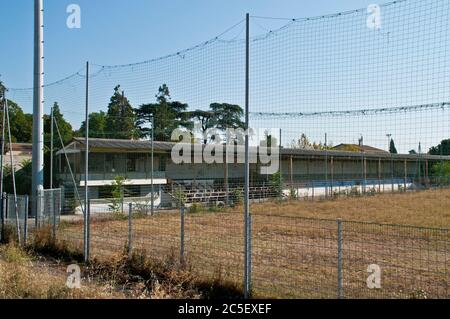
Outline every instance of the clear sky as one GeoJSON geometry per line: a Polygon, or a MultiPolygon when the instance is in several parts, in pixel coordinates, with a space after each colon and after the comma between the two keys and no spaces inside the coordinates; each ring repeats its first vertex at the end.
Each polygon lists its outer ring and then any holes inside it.
{"type": "MultiPolygon", "coordinates": [[[[46,82],[52,82],[78,70],[87,60],[106,65],[130,63],[145,60],[175,52],[214,37],[243,18],[246,12],[260,16],[287,17],[308,17],[366,7],[374,0],[317,0],[313,1],[301,0],[128,0],[44,0],[45,18],[45,62],[46,82]],[[67,29],[66,24],[67,14],[66,9],[72,2],[81,6],[82,29],[67,29]]],[[[10,87],[32,87],[33,47],[33,0],[2,0],[2,10],[0,10],[0,69],[1,79],[10,87]]],[[[263,28],[258,32],[265,32],[263,28]]]]}
{"type": "MultiPolygon", "coordinates": [[[[86,0],[44,0],[45,17],[45,83],[51,83],[81,70],[87,60],[92,63],[90,87],[90,111],[106,110],[113,89],[118,83],[134,107],[153,102],[158,86],[167,83],[173,99],[189,104],[190,109],[205,109],[215,102],[244,105],[244,70],[243,23],[216,41],[182,55],[119,68],[100,67],[144,61],[171,54],[213,38],[243,19],[248,11],[253,16],[293,18],[314,17],[368,7],[374,0],[265,0],[86,0]],[[74,3],[81,7],[81,29],[67,29],[67,6],[74,3]]],[[[269,35],[262,40],[252,39],[251,50],[250,112],[255,113],[306,113],[407,107],[450,102],[450,18],[450,2],[446,0],[402,0],[393,5],[382,6],[382,28],[374,30],[367,27],[367,10],[332,17],[291,22],[283,20],[251,18],[251,36],[269,35]],[[286,24],[290,25],[278,32],[268,33],[286,24]]],[[[386,148],[386,134],[392,134],[401,153],[417,149],[420,142],[424,151],[450,136],[450,106],[440,108],[372,115],[317,116],[251,117],[251,127],[284,129],[284,145],[304,133],[313,141],[324,142],[325,132],[332,143],[356,143],[362,135],[366,144],[386,148]]],[[[3,0],[5,10],[0,11],[0,79],[10,88],[32,88],[33,52],[33,0],[3,0]]],[[[58,102],[65,116],[76,130],[84,118],[84,74],[77,74],[64,82],[45,87],[45,113],[49,113],[52,102],[58,102]]],[[[9,97],[17,102],[29,113],[32,109],[32,90],[10,90],[9,97]]]]}

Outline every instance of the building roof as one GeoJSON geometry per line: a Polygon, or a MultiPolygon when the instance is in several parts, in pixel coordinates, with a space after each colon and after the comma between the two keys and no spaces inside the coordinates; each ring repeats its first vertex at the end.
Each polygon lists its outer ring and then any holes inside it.
{"type": "MultiPolygon", "coordinates": [[[[151,147],[151,141],[133,140],[112,139],[90,138],[89,143],[90,148],[98,148],[117,149],[140,150],[149,150],[151,147]]],[[[154,149],[159,150],[170,151],[175,144],[176,143],[170,142],[164,142],[154,141],[154,149]]],[[[85,138],[74,138],[73,141],[80,144],[84,146],[85,142],[85,138]]]]}
{"type": "Polygon", "coordinates": [[[385,153],[390,154],[387,151],[370,146],[366,145],[348,144],[340,144],[332,148],[332,150],[350,152],[355,152],[374,153],[385,153]]]}
{"type": "MultiPolygon", "coordinates": [[[[315,158],[317,157],[322,158],[327,156],[332,157],[350,158],[361,159],[362,152],[366,158],[379,158],[383,159],[388,158],[408,160],[415,160],[419,158],[433,160],[446,160],[450,161],[450,156],[436,156],[425,154],[392,154],[376,148],[368,146],[364,146],[365,152],[345,151],[335,149],[329,150],[318,150],[302,149],[282,148],[281,151],[282,156],[304,157],[315,158]]],[[[151,149],[151,141],[126,140],[114,139],[109,139],[89,138],[89,145],[91,150],[120,150],[128,152],[149,152],[151,149]]],[[[85,138],[75,138],[66,148],[67,153],[78,152],[84,149],[85,142],[85,138]]],[[[166,142],[154,141],[154,150],[157,152],[170,152],[177,143],[173,142],[166,142]]],[[[245,146],[228,146],[229,153],[238,150],[243,151],[245,146]]],[[[250,154],[253,155],[259,150],[264,150],[264,147],[250,147],[250,154]]],[[[56,154],[63,154],[62,149],[56,154]]],[[[343,145],[352,145],[350,144],[340,144],[343,145]]]]}
{"type": "MultiPolygon", "coordinates": [[[[11,148],[13,152],[30,153],[32,153],[32,144],[30,143],[12,143],[11,146],[8,144],[5,145],[5,153],[8,153],[10,149],[11,148]]],[[[1,150],[0,152],[1,154],[1,150]]]]}

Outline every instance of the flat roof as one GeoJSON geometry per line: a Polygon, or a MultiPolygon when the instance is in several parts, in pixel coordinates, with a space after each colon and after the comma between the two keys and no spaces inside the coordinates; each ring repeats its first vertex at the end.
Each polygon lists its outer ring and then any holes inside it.
{"type": "MultiPolygon", "coordinates": [[[[376,159],[391,159],[415,160],[419,159],[436,160],[446,160],[450,161],[450,156],[439,156],[424,154],[393,154],[386,152],[363,152],[340,151],[334,150],[316,150],[304,149],[282,148],[281,151],[282,156],[304,157],[308,157],[312,158],[330,156],[328,157],[360,158],[362,157],[376,159]]],[[[116,149],[131,152],[149,152],[151,149],[151,141],[134,140],[89,138],[89,146],[94,152],[99,149],[112,150],[116,149]]],[[[79,152],[84,149],[85,142],[85,138],[74,138],[72,142],[65,147],[72,153],[76,150],[79,152]]],[[[154,141],[154,150],[159,151],[170,152],[174,146],[179,143],[173,142],[168,142],[154,141]]],[[[234,146],[230,145],[226,148],[232,152],[238,150],[244,151],[244,145],[234,146]]],[[[249,147],[252,155],[259,150],[265,150],[265,147],[253,147],[249,147]]],[[[56,155],[62,154],[63,150],[59,150],[56,155]]],[[[188,144],[193,148],[195,144],[188,144]]],[[[202,145],[203,149],[206,146],[202,145]]]]}

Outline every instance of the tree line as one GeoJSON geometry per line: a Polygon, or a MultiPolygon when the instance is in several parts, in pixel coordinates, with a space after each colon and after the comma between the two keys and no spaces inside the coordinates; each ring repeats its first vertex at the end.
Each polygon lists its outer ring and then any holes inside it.
{"type": "MultiPolygon", "coordinates": [[[[94,138],[125,139],[140,139],[149,138],[151,134],[151,123],[153,117],[155,126],[154,131],[155,140],[162,141],[170,141],[172,132],[179,127],[191,130],[196,126],[202,134],[214,128],[220,131],[230,128],[236,129],[246,127],[243,121],[244,111],[240,106],[226,103],[211,103],[208,110],[199,110],[189,111],[189,104],[172,100],[168,86],[164,84],[159,87],[153,103],[147,103],[134,108],[118,84],[114,89],[106,111],[93,112],[89,114],[89,137],[94,138]]],[[[17,143],[32,143],[32,114],[25,113],[19,105],[12,100],[8,100],[11,129],[11,141],[17,143]]],[[[63,144],[67,144],[75,137],[85,137],[85,124],[84,120],[79,129],[75,131],[71,124],[65,119],[57,102],[53,106],[54,121],[57,123],[63,144]]],[[[326,147],[320,143],[311,143],[304,133],[300,138],[291,142],[291,148],[308,148],[320,150],[326,147]]],[[[439,144],[430,148],[428,155],[450,155],[450,139],[445,139],[439,144]]],[[[51,129],[51,116],[47,113],[44,117],[44,138],[46,151],[50,149],[51,129]]],[[[53,138],[55,148],[61,148],[61,142],[58,134],[55,128],[53,138]]],[[[5,88],[0,80],[0,100],[3,100],[3,93],[5,88]]],[[[390,152],[397,153],[393,139],[391,139],[390,152]]],[[[204,144],[208,143],[208,138],[201,140],[204,144]]],[[[3,117],[2,110],[0,110],[0,116],[3,117]]],[[[0,120],[0,130],[3,123],[0,120]]],[[[416,151],[410,151],[413,155],[416,151]]],[[[327,148],[333,146],[328,144],[327,148]]]]}
{"type": "MultiPolygon", "coordinates": [[[[209,110],[201,110],[189,111],[189,104],[172,100],[168,86],[163,83],[155,96],[155,102],[143,104],[135,109],[118,85],[115,87],[106,111],[94,112],[89,115],[89,137],[94,138],[125,139],[142,139],[151,137],[152,125],[152,119],[155,126],[153,131],[155,140],[162,141],[170,141],[172,133],[175,129],[182,128],[193,130],[196,123],[202,133],[206,133],[210,129],[216,128],[223,131],[227,128],[244,128],[245,124],[242,120],[244,112],[240,106],[226,103],[213,103],[209,106],[209,110]]],[[[76,137],[84,137],[86,125],[84,120],[79,130],[73,133],[76,137]]],[[[203,142],[208,143],[206,137],[203,142]]]]}

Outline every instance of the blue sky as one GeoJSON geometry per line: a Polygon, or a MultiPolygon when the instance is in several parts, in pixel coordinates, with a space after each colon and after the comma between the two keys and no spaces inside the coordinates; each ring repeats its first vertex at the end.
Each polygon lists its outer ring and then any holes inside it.
{"type": "MultiPolygon", "coordinates": [[[[306,17],[365,7],[374,1],[364,0],[317,0],[313,1],[297,0],[109,0],[44,0],[45,14],[45,62],[46,82],[52,82],[76,71],[88,60],[100,64],[121,64],[140,61],[168,54],[212,38],[243,18],[246,12],[260,16],[289,17],[306,17]],[[78,30],[66,28],[66,7],[72,3],[80,4],[82,12],[82,28],[78,30]]],[[[0,31],[2,41],[0,45],[0,74],[9,87],[30,87],[32,83],[33,41],[33,0],[3,0],[2,7],[7,10],[0,10],[0,31]]],[[[256,26],[254,32],[265,32],[256,26]]]]}
{"type": "MultiPolygon", "coordinates": [[[[80,70],[88,59],[93,64],[90,91],[91,111],[105,110],[115,85],[120,84],[134,107],[152,102],[158,86],[167,82],[174,99],[188,103],[191,109],[205,109],[213,102],[225,102],[244,105],[243,64],[243,23],[223,36],[222,40],[239,39],[231,42],[215,42],[184,55],[134,66],[101,69],[98,65],[126,64],[148,60],[176,52],[211,39],[243,19],[247,11],[253,16],[297,18],[323,15],[367,7],[374,0],[317,0],[313,1],[283,0],[189,0],[131,0],[127,2],[119,0],[45,0],[45,83],[51,83],[80,70]],[[66,8],[71,2],[81,6],[81,29],[68,29],[66,8]]],[[[382,29],[375,32],[366,27],[367,11],[337,17],[297,22],[261,41],[251,42],[251,112],[320,112],[412,106],[450,101],[450,19],[450,3],[446,0],[409,0],[382,8],[382,29]]],[[[285,145],[305,132],[312,141],[323,142],[325,132],[332,143],[357,143],[361,134],[366,144],[386,148],[386,134],[392,134],[400,153],[418,148],[419,141],[425,150],[450,136],[450,108],[440,110],[431,110],[379,115],[293,117],[250,118],[252,128],[283,128],[285,145]]],[[[0,71],[2,81],[10,88],[32,87],[33,53],[33,6],[31,0],[8,0],[7,10],[0,11],[0,71]]],[[[45,112],[57,100],[66,118],[77,128],[84,117],[84,78],[77,75],[60,84],[45,88],[45,112]]],[[[252,37],[284,26],[289,21],[252,18],[251,29],[252,37]]],[[[32,90],[10,90],[9,97],[17,102],[29,113],[32,108],[32,90]]]]}

